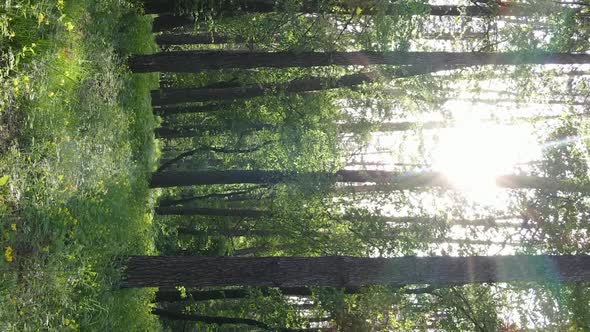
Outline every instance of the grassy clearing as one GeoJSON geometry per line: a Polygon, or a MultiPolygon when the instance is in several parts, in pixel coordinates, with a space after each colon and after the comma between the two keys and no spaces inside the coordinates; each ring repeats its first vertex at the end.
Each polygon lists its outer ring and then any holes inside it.
{"type": "Polygon", "coordinates": [[[0,331],[74,330],[95,331],[145,331],[158,329],[158,321],[148,312],[153,290],[118,290],[118,262],[124,255],[154,253],[151,206],[154,199],[147,186],[147,174],[155,168],[156,148],[152,134],[155,123],[150,107],[149,90],[158,84],[155,75],[131,75],[124,65],[124,57],[130,53],[151,52],[156,47],[152,39],[150,18],[137,15],[137,10],[124,2],[113,0],[55,1],[31,0],[18,3],[5,1],[6,12],[0,12],[1,43],[0,107],[0,243],[3,256],[0,260],[0,331]]]}

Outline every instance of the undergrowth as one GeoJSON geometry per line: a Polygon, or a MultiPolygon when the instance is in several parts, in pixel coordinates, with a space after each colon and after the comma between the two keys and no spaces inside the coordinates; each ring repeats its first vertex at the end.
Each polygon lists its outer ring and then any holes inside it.
{"type": "Polygon", "coordinates": [[[155,75],[131,75],[125,64],[125,57],[132,53],[151,53],[155,48],[151,32],[151,18],[138,15],[138,10],[130,4],[115,0],[51,1],[47,0],[12,1],[4,0],[5,11],[0,11],[0,180],[0,243],[3,254],[0,260],[0,331],[63,331],[72,330],[95,331],[146,331],[159,329],[157,320],[150,312],[153,290],[118,290],[120,261],[130,254],[154,254],[151,207],[154,199],[148,189],[147,176],[155,167],[156,149],[152,135],[155,122],[150,109],[149,90],[158,85],[155,75]]]}

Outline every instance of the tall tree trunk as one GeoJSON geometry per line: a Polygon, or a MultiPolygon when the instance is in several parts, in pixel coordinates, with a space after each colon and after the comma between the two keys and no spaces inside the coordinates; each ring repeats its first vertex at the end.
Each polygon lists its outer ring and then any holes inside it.
{"type": "Polygon", "coordinates": [[[532,7],[527,8],[515,6],[503,6],[496,8],[488,8],[481,6],[463,6],[441,5],[433,5],[429,7],[429,15],[434,16],[466,16],[475,17],[498,16],[530,16],[535,12],[532,7]]]}
{"type": "Polygon", "coordinates": [[[484,32],[477,32],[469,31],[453,33],[441,33],[434,31],[436,32],[426,32],[420,36],[422,38],[427,39],[451,41],[459,40],[463,40],[482,39],[486,36],[484,32]]]}
{"type": "MultiPolygon", "coordinates": [[[[284,83],[272,83],[220,88],[165,88],[151,91],[152,106],[160,106],[188,102],[203,102],[221,100],[230,100],[252,98],[262,96],[270,92],[271,93],[283,92],[289,94],[343,88],[351,88],[359,85],[392,79],[422,75],[444,70],[453,69],[445,64],[439,66],[421,67],[402,67],[388,73],[369,72],[347,75],[337,78],[324,78],[318,77],[306,79],[299,79],[284,83]]],[[[207,112],[214,111],[212,107],[206,108],[192,108],[192,110],[199,112],[207,112]]],[[[177,113],[191,110],[188,108],[184,108],[180,110],[176,109],[177,113]]]]}
{"type": "MultiPolygon", "coordinates": [[[[523,7],[508,5],[503,5],[495,7],[477,6],[430,5],[424,5],[424,13],[433,16],[470,16],[475,17],[498,16],[529,16],[536,12],[531,7],[523,7]]],[[[342,14],[342,11],[347,12],[354,12],[358,6],[362,15],[373,15],[377,14],[388,15],[399,15],[403,9],[399,5],[395,3],[378,11],[374,9],[374,5],[371,1],[364,3],[358,1],[354,1],[349,3],[345,1],[337,2],[333,2],[330,7],[316,0],[301,1],[299,8],[294,9],[298,12],[308,14],[342,14]]],[[[213,10],[220,15],[229,16],[239,13],[269,13],[283,10],[275,8],[276,1],[270,0],[241,0],[237,5],[221,1],[208,6],[207,9],[213,10]]],[[[145,2],[144,8],[146,13],[150,14],[169,13],[178,11],[174,4],[174,1],[158,0],[151,0],[145,2]]],[[[197,4],[194,8],[200,8],[197,4]]]]}
{"type": "Polygon", "coordinates": [[[178,16],[174,15],[161,15],[153,19],[152,31],[155,32],[169,31],[177,29],[185,29],[190,30],[194,29],[195,22],[193,17],[189,15],[182,15],[178,16]]]}
{"type": "Polygon", "coordinates": [[[180,1],[170,0],[146,0],[142,1],[145,14],[165,14],[176,13],[177,11],[176,4],[180,1]]]}
{"type": "Polygon", "coordinates": [[[152,313],[161,317],[162,318],[170,320],[179,320],[199,322],[203,323],[220,325],[233,324],[240,324],[254,326],[266,330],[270,329],[268,325],[261,322],[253,319],[239,318],[228,317],[214,316],[208,316],[193,314],[185,314],[181,313],[158,308],[152,308],[152,313]]]}
{"type": "MultiPolygon", "coordinates": [[[[195,290],[186,293],[187,297],[182,297],[182,295],[177,289],[171,288],[173,289],[159,289],[154,300],[157,302],[174,302],[187,300],[202,301],[225,299],[234,299],[245,298],[252,294],[250,290],[242,288],[230,289],[206,290],[195,290]]],[[[307,297],[313,295],[312,289],[308,287],[284,287],[277,289],[285,296],[292,296],[307,297]]],[[[340,290],[346,294],[356,294],[361,292],[361,288],[350,287],[340,290]]],[[[263,296],[268,296],[274,293],[268,288],[261,288],[260,291],[263,296]]]]}
{"type": "MultiPolygon", "coordinates": [[[[219,134],[227,131],[232,129],[230,127],[210,126],[204,125],[196,126],[179,126],[178,128],[160,127],[155,129],[155,137],[160,138],[168,139],[177,138],[198,137],[200,133],[207,132],[213,135],[219,134]]],[[[258,131],[266,129],[272,130],[276,128],[276,125],[264,123],[256,123],[248,126],[244,131],[251,132],[258,131]]]]}
{"type": "Polygon", "coordinates": [[[155,35],[155,40],[158,45],[176,45],[199,44],[217,44],[238,43],[242,43],[245,41],[241,38],[236,38],[232,39],[222,35],[218,34],[207,33],[189,34],[188,33],[178,34],[166,33],[166,34],[155,35]]]}
{"type": "Polygon", "coordinates": [[[181,138],[198,137],[201,132],[198,131],[191,128],[181,128],[177,129],[175,128],[159,127],[154,129],[154,133],[156,138],[166,139],[181,138]]]}
{"type": "Polygon", "coordinates": [[[163,117],[176,114],[191,113],[201,113],[216,112],[223,111],[231,102],[226,103],[218,103],[196,106],[183,106],[176,106],[154,107],[153,109],[154,113],[159,115],[163,117]]]}
{"type": "MultiPolygon", "coordinates": [[[[458,225],[459,226],[467,226],[487,227],[491,228],[495,227],[508,228],[518,228],[522,227],[522,221],[520,216],[503,216],[499,217],[495,217],[476,219],[454,219],[444,220],[444,222],[450,226],[458,225]],[[515,222],[511,220],[519,220],[519,222],[515,222]]],[[[441,222],[441,220],[434,217],[398,217],[374,215],[364,218],[353,214],[343,215],[343,220],[353,221],[361,219],[363,221],[378,223],[383,223],[399,225],[416,224],[432,225],[441,222]]]]}
{"type": "MultiPolygon", "coordinates": [[[[215,0],[214,1],[208,0],[192,0],[190,6],[185,6],[184,11],[212,11],[216,13],[227,17],[239,13],[268,13],[274,11],[275,4],[275,0],[241,0],[237,2],[233,1],[215,0]]],[[[182,2],[177,0],[146,0],[144,3],[144,10],[146,14],[154,14],[173,13],[178,12],[177,3],[182,2]]]]}
{"type": "Polygon", "coordinates": [[[200,236],[200,235],[213,233],[221,235],[230,237],[251,236],[271,236],[279,234],[278,232],[270,230],[260,230],[238,229],[207,229],[206,231],[200,230],[195,229],[190,227],[178,226],[177,230],[179,234],[196,235],[200,236]]]}
{"type": "MultiPolygon", "coordinates": [[[[154,187],[165,187],[197,185],[248,183],[259,184],[271,184],[296,180],[300,176],[310,176],[320,178],[333,178],[340,182],[374,182],[387,185],[389,190],[400,190],[427,187],[434,187],[453,188],[453,185],[443,173],[435,172],[425,172],[407,175],[389,171],[367,170],[341,170],[334,173],[300,173],[270,170],[207,170],[203,171],[173,171],[153,174],[150,185],[154,187]]],[[[577,192],[590,193],[590,184],[586,183],[579,184],[569,180],[532,176],[510,175],[496,176],[496,185],[503,188],[524,189],[538,189],[550,191],[577,192]]]]}
{"type": "Polygon", "coordinates": [[[252,319],[215,316],[208,316],[193,314],[185,314],[168,310],[157,308],[153,308],[152,313],[159,316],[164,319],[172,320],[191,321],[209,324],[224,325],[235,325],[237,324],[253,326],[259,329],[263,329],[265,331],[290,332],[326,332],[331,331],[331,329],[323,328],[272,328],[263,322],[252,319]]]}
{"type": "Polygon", "coordinates": [[[582,64],[590,62],[590,54],[550,53],[506,53],[450,52],[371,52],[367,51],[355,52],[303,52],[299,53],[283,52],[228,52],[174,51],[145,55],[134,55],[129,60],[129,65],[133,72],[198,72],[211,69],[243,69],[264,67],[277,68],[324,66],[340,65],[344,66],[355,65],[365,66],[378,64],[391,65],[412,65],[421,68],[440,68],[446,65],[450,67],[461,66],[539,64],[582,64]]]}
{"type": "MultiPolygon", "coordinates": [[[[448,127],[450,126],[449,122],[445,121],[423,121],[419,122],[405,121],[401,121],[397,122],[384,122],[377,124],[373,131],[378,132],[385,132],[406,131],[414,129],[435,129],[448,127]]],[[[339,126],[340,132],[353,132],[358,125],[356,124],[352,124],[344,123],[339,126]]],[[[361,124],[360,126],[364,127],[366,126],[361,124]]]]}
{"type": "Polygon", "coordinates": [[[265,95],[269,92],[299,93],[303,92],[324,90],[345,87],[351,87],[375,81],[380,76],[376,76],[371,73],[364,73],[344,76],[338,79],[322,78],[315,78],[294,80],[283,84],[271,84],[273,83],[251,85],[238,87],[218,88],[170,88],[155,90],[151,92],[152,106],[160,106],[188,102],[203,102],[221,100],[230,100],[252,98],[265,95]]]}
{"type": "MultiPolygon", "coordinates": [[[[567,105],[582,106],[587,105],[587,102],[580,100],[576,101],[568,100],[541,100],[535,101],[527,100],[529,101],[506,98],[466,98],[460,97],[462,98],[453,98],[454,100],[469,101],[473,103],[488,104],[488,105],[509,104],[524,104],[529,105],[533,103],[543,105],[543,104],[552,105],[567,105]]],[[[552,118],[559,118],[559,116],[549,117],[552,118]]]]}
{"type": "Polygon", "coordinates": [[[511,246],[523,246],[526,244],[523,242],[513,241],[491,240],[482,240],[462,239],[444,238],[439,239],[434,239],[431,243],[441,244],[445,243],[450,244],[470,246],[475,246],[473,245],[480,246],[504,245],[511,246]]]}
{"type": "Polygon", "coordinates": [[[263,245],[263,246],[250,247],[239,249],[234,249],[232,255],[233,256],[238,257],[255,255],[259,255],[266,252],[273,250],[282,250],[280,251],[290,250],[295,247],[291,244],[284,244],[277,246],[267,246],[263,245]]]}
{"type": "MultiPolygon", "coordinates": [[[[454,123],[447,121],[418,121],[414,122],[410,121],[400,121],[398,122],[382,122],[373,124],[373,132],[387,132],[406,131],[416,129],[421,129],[426,130],[452,127],[454,123]]],[[[560,119],[562,115],[549,115],[545,116],[537,116],[513,117],[505,120],[491,119],[481,119],[482,122],[502,125],[506,125],[522,123],[560,119]]],[[[340,132],[354,132],[356,127],[366,128],[367,124],[365,123],[344,123],[339,125],[340,132]]],[[[491,103],[497,103],[502,100],[496,100],[494,101],[490,99],[491,103]]],[[[477,99],[472,99],[466,98],[464,100],[477,101],[477,99]]],[[[453,100],[462,100],[458,98],[453,98],[453,100]]],[[[588,114],[579,114],[581,116],[588,114]]]]}
{"type": "Polygon", "coordinates": [[[309,323],[326,323],[333,319],[333,317],[309,317],[304,319],[309,323]]]}
{"type": "Polygon", "coordinates": [[[155,209],[156,214],[163,215],[181,215],[185,216],[192,215],[213,216],[228,217],[251,218],[261,218],[271,216],[269,211],[249,209],[231,208],[201,208],[195,207],[173,206],[160,206],[155,209]]]}
{"type": "Polygon", "coordinates": [[[413,284],[427,284],[450,285],[491,282],[514,282],[519,281],[542,282],[590,282],[590,256],[578,255],[551,256],[545,255],[533,256],[517,255],[515,256],[425,257],[372,258],[350,257],[264,257],[260,258],[240,257],[141,256],[130,257],[125,268],[126,277],[123,283],[123,287],[173,287],[177,286],[196,287],[244,286],[277,287],[324,286],[341,288],[380,285],[403,286],[413,284]]]}
{"type": "Polygon", "coordinates": [[[205,195],[192,196],[177,198],[167,197],[160,200],[159,205],[160,206],[164,207],[182,204],[198,200],[212,199],[216,198],[229,200],[233,198],[247,198],[242,195],[247,195],[258,189],[264,188],[264,186],[254,186],[244,190],[224,193],[213,193],[205,195]]]}

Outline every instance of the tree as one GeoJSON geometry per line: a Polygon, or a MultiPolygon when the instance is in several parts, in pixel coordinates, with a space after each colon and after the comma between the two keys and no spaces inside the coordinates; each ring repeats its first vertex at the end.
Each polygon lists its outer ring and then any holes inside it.
{"type": "Polygon", "coordinates": [[[242,190],[223,193],[213,193],[205,195],[197,195],[185,196],[178,198],[167,197],[160,200],[159,205],[161,207],[171,206],[181,204],[192,202],[192,201],[203,200],[218,198],[226,200],[246,200],[253,196],[248,196],[257,190],[264,188],[264,186],[255,186],[242,190]]]}
{"type": "Polygon", "coordinates": [[[243,229],[222,229],[210,228],[206,230],[199,230],[189,227],[179,226],[177,229],[178,234],[193,235],[199,236],[206,235],[211,235],[215,234],[223,236],[232,237],[253,236],[257,236],[264,237],[271,236],[279,234],[279,232],[271,230],[265,230],[243,229]]]}
{"type": "MultiPolygon", "coordinates": [[[[316,178],[320,181],[332,179],[340,182],[375,182],[388,185],[390,190],[413,189],[427,187],[435,187],[452,188],[453,185],[444,174],[437,172],[425,172],[414,174],[401,174],[389,171],[363,170],[358,171],[352,170],[340,170],[334,173],[300,173],[283,171],[263,170],[198,170],[196,171],[174,171],[158,173],[154,173],[150,183],[152,187],[166,187],[196,185],[243,183],[264,184],[269,184],[292,181],[303,178],[316,178]]],[[[578,192],[590,193],[590,183],[578,183],[565,179],[518,175],[504,175],[496,178],[496,184],[500,187],[518,189],[541,189],[551,191],[578,192]]]]}
{"type": "Polygon", "coordinates": [[[154,113],[159,115],[163,117],[176,114],[191,113],[198,113],[219,112],[225,109],[230,103],[216,103],[199,106],[173,106],[157,107],[157,106],[153,108],[154,113]]]}
{"type": "MultiPolygon", "coordinates": [[[[165,127],[159,127],[154,130],[156,137],[168,139],[176,138],[197,137],[206,132],[212,135],[217,135],[232,130],[226,126],[215,126],[202,124],[195,126],[178,126],[177,128],[165,127]]],[[[254,123],[245,128],[244,132],[252,132],[264,130],[271,130],[276,129],[275,125],[264,123],[254,123]]]]}
{"type": "MultiPolygon", "coordinates": [[[[238,13],[269,13],[283,10],[277,7],[277,1],[271,0],[242,0],[236,4],[225,1],[214,2],[212,6],[198,0],[191,8],[184,8],[175,1],[155,0],[149,0],[144,3],[145,12],[149,14],[157,14],[187,11],[193,11],[197,8],[212,10],[223,16],[234,15],[238,13]]],[[[299,7],[295,8],[295,12],[310,14],[349,14],[358,10],[358,15],[373,15],[377,14],[386,15],[398,15],[404,11],[406,6],[403,4],[391,3],[384,6],[371,1],[362,2],[358,1],[326,1],[308,0],[301,2],[299,7]]],[[[464,6],[414,4],[416,14],[422,13],[434,16],[496,16],[528,16],[535,12],[535,8],[510,5],[506,2],[493,2],[489,5],[478,4],[480,5],[464,6]]]]}
{"type": "MultiPolygon", "coordinates": [[[[187,102],[223,101],[258,97],[270,93],[284,92],[288,94],[315,91],[319,91],[340,88],[349,88],[368,83],[381,82],[392,79],[415,76],[432,73],[453,68],[445,64],[439,66],[421,67],[403,67],[387,72],[371,72],[346,75],[336,78],[324,78],[318,77],[294,80],[284,83],[271,83],[242,86],[215,88],[162,88],[151,92],[152,106],[159,106],[187,102]]],[[[210,112],[217,109],[212,107],[202,106],[197,108],[174,109],[176,113],[183,113],[191,109],[196,112],[210,112]]]]}
{"type": "Polygon", "coordinates": [[[219,34],[209,33],[204,33],[192,34],[182,33],[178,34],[170,33],[163,33],[155,36],[156,43],[159,45],[175,45],[198,44],[217,44],[238,43],[242,43],[245,41],[240,38],[236,38],[232,39],[219,34]]]}
{"type": "Polygon", "coordinates": [[[324,66],[339,65],[345,66],[356,65],[363,66],[380,64],[387,65],[413,65],[422,68],[436,68],[460,66],[503,65],[538,64],[582,64],[590,62],[590,54],[550,53],[515,53],[435,52],[371,52],[367,51],[353,52],[304,52],[300,53],[284,52],[213,52],[191,51],[174,51],[145,55],[134,55],[129,60],[129,66],[133,72],[198,72],[211,69],[231,69],[236,68],[243,69],[264,67],[277,68],[324,66]]]}
{"type": "Polygon", "coordinates": [[[263,257],[259,258],[243,257],[139,256],[131,256],[126,263],[123,287],[161,287],[190,286],[207,287],[230,286],[291,287],[311,286],[326,286],[340,288],[379,285],[403,286],[413,284],[426,284],[449,285],[491,282],[510,282],[519,281],[542,282],[579,282],[590,281],[590,256],[580,255],[549,256],[545,255],[532,256],[520,255],[516,256],[428,257],[371,258],[338,256],[326,257],[263,257]]]}
{"type": "Polygon", "coordinates": [[[200,322],[210,324],[224,325],[229,324],[236,324],[249,325],[261,328],[265,330],[269,330],[270,328],[267,324],[253,319],[241,318],[228,317],[208,316],[193,314],[186,314],[167,310],[158,308],[153,308],[152,313],[166,319],[177,320],[182,320],[200,322]]]}
{"type": "Polygon", "coordinates": [[[434,217],[415,216],[401,217],[396,217],[377,215],[368,215],[346,214],[341,217],[345,220],[350,221],[361,220],[362,222],[379,223],[383,223],[396,225],[421,224],[427,227],[437,223],[443,222],[449,225],[456,225],[468,227],[482,227],[491,228],[495,227],[508,228],[516,228],[523,227],[520,216],[504,216],[475,219],[453,219],[447,220],[434,217]],[[512,220],[519,220],[518,224],[512,220]]]}
{"type": "Polygon", "coordinates": [[[178,16],[174,15],[161,15],[153,19],[152,32],[159,32],[172,30],[179,29],[193,29],[195,22],[194,18],[190,15],[182,15],[178,16]]]}
{"type": "MultiPolygon", "coordinates": [[[[172,302],[188,300],[203,301],[225,299],[233,299],[244,298],[253,295],[257,291],[244,288],[227,288],[229,289],[205,290],[196,290],[188,292],[184,298],[177,289],[159,289],[156,295],[155,302],[172,302]]],[[[282,288],[277,288],[276,291],[285,296],[291,296],[308,297],[313,295],[313,289],[308,287],[284,287],[282,288]]],[[[362,288],[349,287],[336,291],[341,291],[345,294],[353,294],[361,292],[362,288]]],[[[264,296],[268,296],[274,293],[272,288],[261,288],[257,290],[264,296]]],[[[408,290],[414,294],[421,290],[410,289],[408,290]]]]}
{"type": "Polygon", "coordinates": [[[221,208],[206,208],[179,206],[160,206],[156,208],[155,212],[160,215],[192,215],[215,216],[237,217],[248,218],[260,218],[271,215],[268,211],[251,209],[229,208],[225,209],[221,208]]]}

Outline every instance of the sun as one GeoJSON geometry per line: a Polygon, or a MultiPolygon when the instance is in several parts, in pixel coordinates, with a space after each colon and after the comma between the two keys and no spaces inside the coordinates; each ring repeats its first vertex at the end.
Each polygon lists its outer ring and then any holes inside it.
{"type": "Polygon", "coordinates": [[[461,191],[474,200],[489,203],[494,203],[500,190],[496,185],[496,176],[513,173],[516,166],[534,159],[539,153],[539,146],[535,141],[530,125],[523,124],[513,125],[503,125],[479,121],[464,121],[453,127],[441,130],[438,142],[433,153],[433,169],[446,175],[453,184],[461,191]]]}

